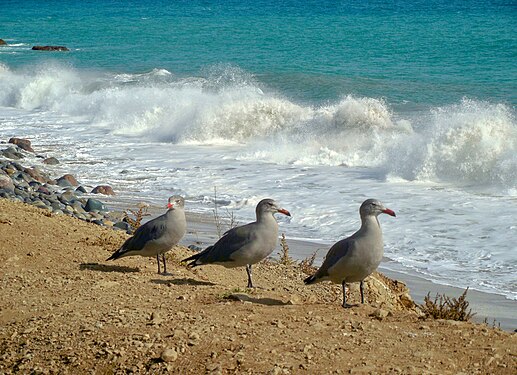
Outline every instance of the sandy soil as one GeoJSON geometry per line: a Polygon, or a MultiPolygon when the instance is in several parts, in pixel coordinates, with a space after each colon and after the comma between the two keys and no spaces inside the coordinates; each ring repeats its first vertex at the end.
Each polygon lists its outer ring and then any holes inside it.
{"type": "MultiPolygon", "coordinates": [[[[169,268],[174,274],[167,276],[157,275],[155,260],[147,258],[125,258],[108,264],[105,260],[122,242],[127,235],[64,216],[54,216],[32,207],[0,199],[0,373],[112,374],[125,373],[231,374],[236,373],[303,374],[357,373],[362,374],[515,374],[517,370],[517,335],[484,325],[450,321],[423,320],[413,307],[403,284],[376,275],[368,280],[368,304],[345,310],[340,307],[340,286],[325,284],[304,287],[302,280],[306,275],[297,267],[265,262],[254,268],[254,283],[262,288],[247,291],[245,269],[229,270],[212,265],[192,270],[180,264],[179,260],[191,253],[188,249],[178,247],[169,253],[169,268]]],[[[351,298],[357,300],[359,290],[352,288],[351,298]]]]}

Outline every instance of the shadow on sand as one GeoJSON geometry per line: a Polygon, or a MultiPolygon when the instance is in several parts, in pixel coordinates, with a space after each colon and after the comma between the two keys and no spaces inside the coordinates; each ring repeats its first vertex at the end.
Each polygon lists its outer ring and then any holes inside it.
{"type": "Polygon", "coordinates": [[[151,280],[152,283],[164,285],[185,285],[202,286],[200,285],[213,286],[217,284],[215,284],[210,282],[197,280],[191,278],[188,278],[184,279],[174,279],[170,280],[154,279],[151,280]]]}
{"type": "Polygon", "coordinates": [[[107,265],[95,263],[81,263],[79,267],[81,271],[82,270],[89,270],[103,272],[116,272],[125,273],[140,272],[139,268],[123,266],[113,265],[107,265]]]}
{"type": "Polygon", "coordinates": [[[235,293],[225,297],[225,299],[235,301],[248,302],[256,304],[259,304],[271,306],[280,306],[289,305],[289,303],[284,301],[271,298],[258,298],[250,297],[249,295],[245,294],[237,293],[235,293]]]}

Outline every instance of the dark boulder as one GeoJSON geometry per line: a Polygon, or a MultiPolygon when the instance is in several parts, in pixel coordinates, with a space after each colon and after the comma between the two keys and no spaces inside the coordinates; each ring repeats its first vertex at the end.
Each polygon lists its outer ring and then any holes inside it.
{"type": "Polygon", "coordinates": [[[78,181],[77,181],[73,175],[69,174],[66,174],[61,177],[57,179],[57,185],[61,186],[62,187],[68,187],[73,186],[75,187],[79,185],[78,181]]]}
{"type": "Polygon", "coordinates": [[[0,39],[0,45],[7,45],[7,43],[2,39],[0,39]]]}
{"type": "Polygon", "coordinates": [[[55,165],[59,164],[58,158],[57,160],[55,157],[50,157],[43,160],[44,165],[45,164],[51,165],[55,165]]]}
{"type": "Polygon", "coordinates": [[[114,191],[113,190],[110,186],[106,185],[100,185],[92,189],[91,193],[95,194],[114,195],[115,195],[114,191]]]}
{"type": "Polygon", "coordinates": [[[85,211],[89,212],[92,211],[101,211],[105,210],[103,203],[95,199],[91,198],[89,198],[86,203],[85,208],[84,206],[85,211]]]}
{"type": "Polygon", "coordinates": [[[27,139],[25,139],[13,137],[9,139],[8,143],[14,144],[18,146],[20,148],[26,151],[33,152],[34,152],[33,148],[31,146],[31,141],[27,139]]]}
{"type": "Polygon", "coordinates": [[[9,159],[16,160],[23,158],[24,156],[23,154],[19,152],[13,147],[8,147],[10,148],[5,148],[7,149],[0,150],[0,154],[5,157],[9,159]]]}
{"type": "Polygon", "coordinates": [[[32,50],[45,51],[69,51],[69,49],[67,47],[63,46],[50,46],[46,45],[48,46],[34,46],[33,45],[32,50]]]}

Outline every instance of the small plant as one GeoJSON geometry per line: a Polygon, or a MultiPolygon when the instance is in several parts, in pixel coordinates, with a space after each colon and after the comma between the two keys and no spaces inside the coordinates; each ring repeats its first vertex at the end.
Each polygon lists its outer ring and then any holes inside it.
{"type": "MultiPolygon", "coordinates": [[[[491,325],[493,329],[497,328],[500,329],[502,324],[495,319],[493,319],[493,321],[491,325]]],[[[483,323],[488,326],[489,325],[487,316],[486,318],[485,316],[483,323]]]]}
{"type": "Polygon", "coordinates": [[[476,314],[471,312],[471,309],[468,309],[469,303],[466,298],[468,287],[459,298],[451,298],[445,295],[439,295],[437,294],[433,301],[430,297],[430,292],[424,299],[424,304],[419,305],[426,317],[431,317],[435,319],[443,319],[461,321],[468,321],[476,314]]]}
{"type": "Polygon", "coordinates": [[[295,261],[290,257],[289,252],[289,247],[284,233],[282,233],[280,242],[281,248],[280,257],[278,261],[279,264],[285,265],[287,266],[295,264],[295,261]]]}
{"type": "Polygon", "coordinates": [[[214,221],[216,226],[216,230],[219,238],[221,238],[226,231],[231,229],[237,226],[237,222],[233,211],[226,210],[224,219],[220,214],[218,209],[217,200],[217,190],[214,186],[214,207],[213,211],[214,221]],[[223,222],[226,221],[228,229],[224,230],[223,227],[223,222]]]}
{"type": "Polygon", "coordinates": [[[132,233],[137,230],[141,225],[142,220],[144,216],[149,216],[148,209],[148,204],[142,203],[138,203],[137,210],[133,210],[129,209],[124,211],[124,220],[130,225],[132,233]]]}
{"type": "Polygon", "coordinates": [[[300,270],[306,274],[312,274],[318,269],[314,266],[314,262],[318,251],[317,249],[316,251],[304,259],[299,263],[299,266],[300,270]]]}

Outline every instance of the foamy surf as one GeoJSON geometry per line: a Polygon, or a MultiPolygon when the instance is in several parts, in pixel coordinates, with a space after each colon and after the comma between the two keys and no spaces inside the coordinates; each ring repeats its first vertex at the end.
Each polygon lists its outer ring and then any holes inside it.
{"type": "Polygon", "coordinates": [[[323,106],[309,106],[296,103],[277,94],[264,92],[252,78],[237,70],[210,72],[208,78],[176,79],[171,72],[159,68],[147,73],[108,77],[84,74],[76,70],[52,64],[41,66],[30,72],[13,72],[3,65],[0,71],[0,105],[29,110],[51,111],[58,115],[81,117],[115,135],[142,137],[150,141],[184,144],[247,144],[251,150],[240,157],[249,160],[256,158],[280,164],[373,167],[383,169],[386,175],[412,181],[444,182],[460,185],[497,186],[508,192],[515,190],[517,178],[517,127],[514,113],[508,106],[466,99],[455,105],[431,108],[419,118],[414,114],[394,113],[387,102],[381,99],[346,96],[336,103],[323,106]]]}

